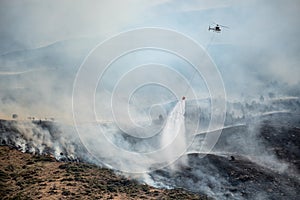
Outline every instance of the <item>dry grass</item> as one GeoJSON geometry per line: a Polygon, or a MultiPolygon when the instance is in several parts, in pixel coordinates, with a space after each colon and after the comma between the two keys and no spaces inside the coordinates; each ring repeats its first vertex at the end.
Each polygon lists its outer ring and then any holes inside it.
{"type": "Polygon", "coordinates": [[[97,167],[93,165],[81,163],[67,163],[57,162],[53,157],[35,156],[28,154],[24,154],[14,149],[4,146],[0,146],[0,195],[2,199],[206,199],[206,198],[180,189],[172,190],[157,189],[146,185],[139,184],[135,181],[124,178],[115,174],[110,170],[97,167]]]}

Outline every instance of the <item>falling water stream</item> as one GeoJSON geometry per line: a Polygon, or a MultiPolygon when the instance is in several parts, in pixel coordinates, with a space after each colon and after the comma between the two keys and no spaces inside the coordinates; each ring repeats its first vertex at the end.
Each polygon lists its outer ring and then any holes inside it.
{"type": "Polygon", "coordinates": [[[166,148],[166,151],[164,151],[164,157],[166,162],[171,162],[173,161],[185,152],[187,145],[185,131],[185,121],[184,117],[185,111],[185,100],[182,100],[177,103],[173,109],[169,114],[164,129],[163,127],[161,143],[161,148],[166,148]]]}

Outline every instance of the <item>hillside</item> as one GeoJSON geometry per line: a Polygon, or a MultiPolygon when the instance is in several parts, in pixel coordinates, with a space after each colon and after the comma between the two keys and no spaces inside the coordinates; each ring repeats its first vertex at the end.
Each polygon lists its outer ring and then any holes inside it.
{"type": "Polygon", "coordinates": [[[0,146],[0,196],[4,199],[209,199],[206,197],[197,195],[181,189],[173,189],[171,190],[154,188],[146,185],[140,184],[135,181],[117,175],[108,169],[100,168],[94,165],[82,163],[60,162],[56,161],[53,157],[47,156],[37,156],[30,154],[21,152],[13,148],[6,146],[0,146]]]}

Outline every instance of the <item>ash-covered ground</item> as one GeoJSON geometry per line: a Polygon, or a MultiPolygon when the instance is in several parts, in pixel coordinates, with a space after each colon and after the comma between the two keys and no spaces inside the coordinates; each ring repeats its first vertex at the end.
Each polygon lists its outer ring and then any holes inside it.
{"type": "Polygon", "coordinates": [[[299,136],[300,132],[299,124],[300,116],[297,114],[289,114],[282,113],[265,116],[259,119],[255,119],[245,125],[241,125],[224,129],[217,145],[215,146],[214,151],[204,157],[199,153],[190,153],[188,156],[188,165],[175,172],[170,172],[164,169],[155,172],[151,174],[154,180],[164,182],[164,184],[185,188],[191,191],[198,192],[200,191],[218,199],[299,199],[300,196],[299,191],[300,187],[299,176],[299,163],[300,153],[299,148],[300,140],[299,136]],[[253,126],[257,127],[255,134],[252,129],[253,126]]]}
{"type": "MultiPolygon", "coordinates": [[[[186,155],[180,158],[177,162],[183,159],[188,161],[184,164],[178,164],[175,171],[168,167],[151,171],[143,178],[138,177],[139,180],[157,187],[168,188],[182,188],[195,193],[204,194],[217,199],[300,199],[300,179],[299,172],[300,166],[299,162],[300,158],[300,128],[299,99],[289,100],[274,101],[270,104],[250,104],[232,104],[228,105],[236,108],[227,118],[220,138],[212,151],[207,154],[198,151],[205,134],[211,134],[202,132],[197,134],[192,145],[188,150],[186,155]],[[249,115],[236,116],[238,109],[249,115]]],[[[36,154],[49,154],[61,161],[90,162],[105,167],[110,167],[105,165],[105,161],[97,160],[85,149],[78,136],[74,135],[74,127],[62,125],[56,122],[44,121],[16,121],[0,120],[0,132],[1,144],[12,146],[23,152],[28,152],[36,154]]],[[[195,117],[191,112],[191,104],[187,103],[186,120],[195,117]]],[[[136,146],[137,141],[125,138],[127,146],[132,141],[136,146]]],[[[200,123],[210,116],[202,114],[200,123]]],[[[205,109],[201,109],[201,113],[205,112],[205,109]]]]}

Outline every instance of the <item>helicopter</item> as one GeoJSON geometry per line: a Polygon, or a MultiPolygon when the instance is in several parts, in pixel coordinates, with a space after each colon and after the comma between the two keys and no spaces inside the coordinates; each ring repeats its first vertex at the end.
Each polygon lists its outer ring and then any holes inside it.
{"type": "Polygon", "coordinates": [[[215,32],[220,33],[221,31],[221,27],[224,28],[230,28],[227,26],[221,25],[214,23],[214,26],[213,27],[209,26],[208,30],[211,31],[211,30],[215,32]]]}

